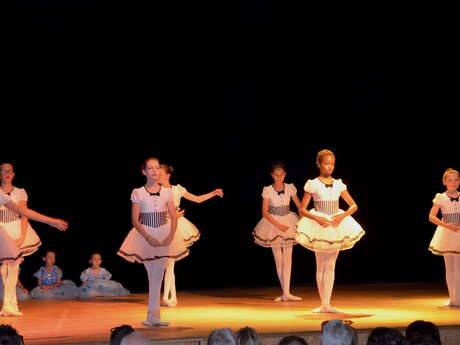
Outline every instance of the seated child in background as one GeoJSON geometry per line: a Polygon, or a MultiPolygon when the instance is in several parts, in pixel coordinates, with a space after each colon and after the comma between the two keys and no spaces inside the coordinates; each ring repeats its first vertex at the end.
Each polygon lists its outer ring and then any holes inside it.
{"type": "Polygon", "coordinates": [[[30,294],[30,299],[73,299],[78,297],[79,292],[78,288],[74,282],[70,280],[61,280],[63,275],[62,270],[55,265],[56,256],[54,251],[47,251],[45,257],[42,258],[45,262],[45,266],[42,266],[34,275],[38,280],[38,286],[33,289],[30,294]]]}
{"type": "Polygon", "coordinates": [[[119,282],[111,280],[112,274],[102,267],[100,267],[102,260],[100,253],[94,253],[89,261],[92,266],[83,271],[80,278],[83,283],[79,289],[79,298],[101,297],[108,296],[106,297],[127,296],[130,292],[122,286],[119,282]]]}

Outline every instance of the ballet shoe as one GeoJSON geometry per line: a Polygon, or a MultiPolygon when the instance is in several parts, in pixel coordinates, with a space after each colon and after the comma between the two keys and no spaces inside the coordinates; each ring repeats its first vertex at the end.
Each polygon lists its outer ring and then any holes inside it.
{"type": "Polygon", "coordinates": [[[168,305],[169,301],[169,300],[162,299],[160,305],[163,306],[170,306],[168,305]]]}
{"type": "Polygon", "coordinates": [[[444,301],[443,306],[454,307],[459,307],[460,305],[450,301],[451,300],[449,300],[445,302],[444,301]]]}
{"type": "Polygon", "coordinates": [[[301,301],[302,299],[301,297],[295,296],[291,294],[289,294],[285,297],[287,301],[301,301]]]}
{"type": "Polygon", "coordinates": [[[21,316],[24,314],[18,310],[13,310],[4,307],[1,311],[0,314],[0,316],[21,316]]]}
{"type": "Polygon", "coordinates": [[[167,302],[167,306],[172,307],[178,306],[177,305],[177,300],[175,299],[171,299],[167,302]]]}
{"type": "Polygon", "coordinates": [[[169,326],[169,322],[167,322],[159,320],[147,320],[142,322],[142,325],[151,327],[152,326],[169,326]]]}
{"type": "Polygon", "coordinates": [[[338,310],[335,308],[329,305],[330,306],[322,306],[313,310],[313,313],[343,313],[342,311],[338,310]]]}

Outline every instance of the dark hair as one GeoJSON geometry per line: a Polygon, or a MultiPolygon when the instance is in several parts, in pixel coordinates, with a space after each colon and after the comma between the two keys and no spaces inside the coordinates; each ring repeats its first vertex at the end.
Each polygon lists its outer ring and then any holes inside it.
{"type": "Polygon", "coordinates": [[[95,252],[90,255],[90,259],[92,259],[94,255],[99,255],[101,258],[102,261],[102,256],[99,252],[95,252]]]}
{"type": "Polygon", "coordinates": [[[286,171],[285,165],[284,163],[280,161],[277,161],[271,164],[270,173],[274,173],[273,172],[278,169],[283,169],[281,170],[286,171]]]}
{"type": "Polygon", "coordinates": [[[235,336],[239,345],[261,345],[261,342],[259,336],[255,330],[256,329],[254,329],[250,327],[246,327],[239,329],[235,334],[235,336]]]}
{"type": "Polygon", "coordinates": [[[120,345],[123,338],[127,335],[135,331],[130,325],[120,325],[122,326],[115,327],[111,329],[110,345],[120,345]]]}
{"type": "Polygon", "coordinates": [[[227,328],[219,328],[221,329],[216,329],[211,332],[208,338],[207,343],[209,345],[236,345],[237,341],[231,329],[227,328]]]}
{"type": "Polygon", "coordinates": [[[168,174],[173,174],[175,170],[173,167],[173,166],[166,164],[160,164],[160,168],[166,170],[164,171],[168,174]]]}
{"type": "Polygon", "coordinates": [[[308,345],[308,344],[305,339],[299,336],[298,336],[292,335],[294,336],[289,336],[283,337],[280,341],[278,345],[308,345]]]}
{"type": "Polygon", "coordinates": [[[391,328],[383,327],[378,327],[373,329],[369,335],[367,341],[367,345],[407,345],[406,340],[403,335],[399,330],[391,328]]]}
{"type": "Polygon", "coordinates": [[[141,171],[145,170],[147,163],[152,160],[155,160],[159,162],[159,159],[154,157],[150,157],[146,159],[145,159],[141,165],[141,171]]]}
{"type": "Polygon", "coordinates": [[[416,341],[420,339],[428,339],[439,345],[441,345],[441,340],[439,330],[437,326],[434,323],[421,320],[417,320],[408,325],[405,332],[407,341],[411,344],[416,341]]]}
{"type": "Polygon", "coordinates": [[[11,327],[10,325],[6,325],[2,324],[1,326],[0,324],[0,345],[22,345],[24,344],[22,336],[18,334],[18,333],[15,328],[11,327]]]}
{"type": "Polygon", "coordinates": [[[44,251],[43,254],[43,258],[46,258],[47,254],[50,253],[54,253],[56,256],[56,251],[49,249],[48,249],[44,251]]]}

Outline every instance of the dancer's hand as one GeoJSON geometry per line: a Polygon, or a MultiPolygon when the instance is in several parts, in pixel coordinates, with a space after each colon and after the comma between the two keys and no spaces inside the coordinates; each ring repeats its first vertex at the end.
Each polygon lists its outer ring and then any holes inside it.
{"type": "Polygon", "coordinates": [[[328,227],[332,225],[331,220],[330,222],[327,218],[321,217],[319,217],[319,216],[315,218],[316,222],[320,224],[320,225],[324,227],[328,227]]]}
{"type": "Polygon", "coordinates": [[[224,195],[222,189],[216,189],[213,191],[214,195],[216,195],[222,198],[224,195]]]}
{"type": "Polygon", "coordinates": [[[25,294],[29,294],[29,291],[25,288],[23,287],[21,288],[22,290],[25,294]]]}
{"type": "Polygon", "coordinates": [[[48,223],[49,225],[54,227],[61,231],[66,231],[68,228],[68,222],[60,219],[56,219],[52,218],[54,219],[48,223]]]}
{"type": "Polygon", "coordinates": [[[173,240],[173,236],[169,235],[167,236],[169,237],[167,237],[161,242],[159,246],[161,246],[161,247],[169,245],[172,241],[173,240]]]}
{"type": "Polygon", "coordinates": [[[149,244],[149,245],[153,247],[157,247],[161,246],[161,243],[152,236],[148,235],[147,236],[145,239],[149,244]]]}
{"type": "Polygon", "coordinates": [[[176,217],[179,218],[183,217],[185,212],[185,210],[181,209],[177,209],[176,213],[176,217]]]}
{"type": "Polygon", "coordinates": [[[340,224],[346,216],[342,213],[343,214],[338,214],[332,217],[333,219],[331,223],[332,226],[335,227],[339,226],[340,224]]]}
{"type": "Polygon", "coordinates": [[[289,228],[289,227],[282,224],[279,224],[281,225],[277,228],[281,231],[286,232],[289,228]]]}

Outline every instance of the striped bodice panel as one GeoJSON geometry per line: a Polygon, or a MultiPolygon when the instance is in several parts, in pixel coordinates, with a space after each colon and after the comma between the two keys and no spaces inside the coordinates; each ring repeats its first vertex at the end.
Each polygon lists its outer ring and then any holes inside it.
{"type": "Polygon", "coordinates": [[[289,205],[284,205],[275,207],[270,205],[268,211],[271,215],[280,216],[284,216],[290,213],[290,209],[289,205]]]}
{"type": "Polygon", "coordinates": [[[333,215],[337,213],[339,209],[339,201],[337,200],[325,200],[327,201],[321,200],[314,200],[314,207],[316,211],[329,215],[333,215]]]}
{"type": "Polygon", "coordinates": [[[448,223],[452,223],[458,226],[460,225],[460,213],[445,213],[447,214],[442,214],[442,218],[443,222],[448,223]]]}
{"type": "Polygon", "coordinates": [[[141,224],[151,227],[156,228],[160,227],[166,224],[168,220],[167,216],[168,212],[166,211],[162,211],[164,212],[150,212],[140,213],[140,215],[139,220],[141,224]]]}
{"type": "Polygon", "coordinates": [[[18,220],[20,217],[20,215],[13,211],[5,208],[1,208],[3,209],[0,209],[0,222],[3,223],[7,223],[18,220]]]}

